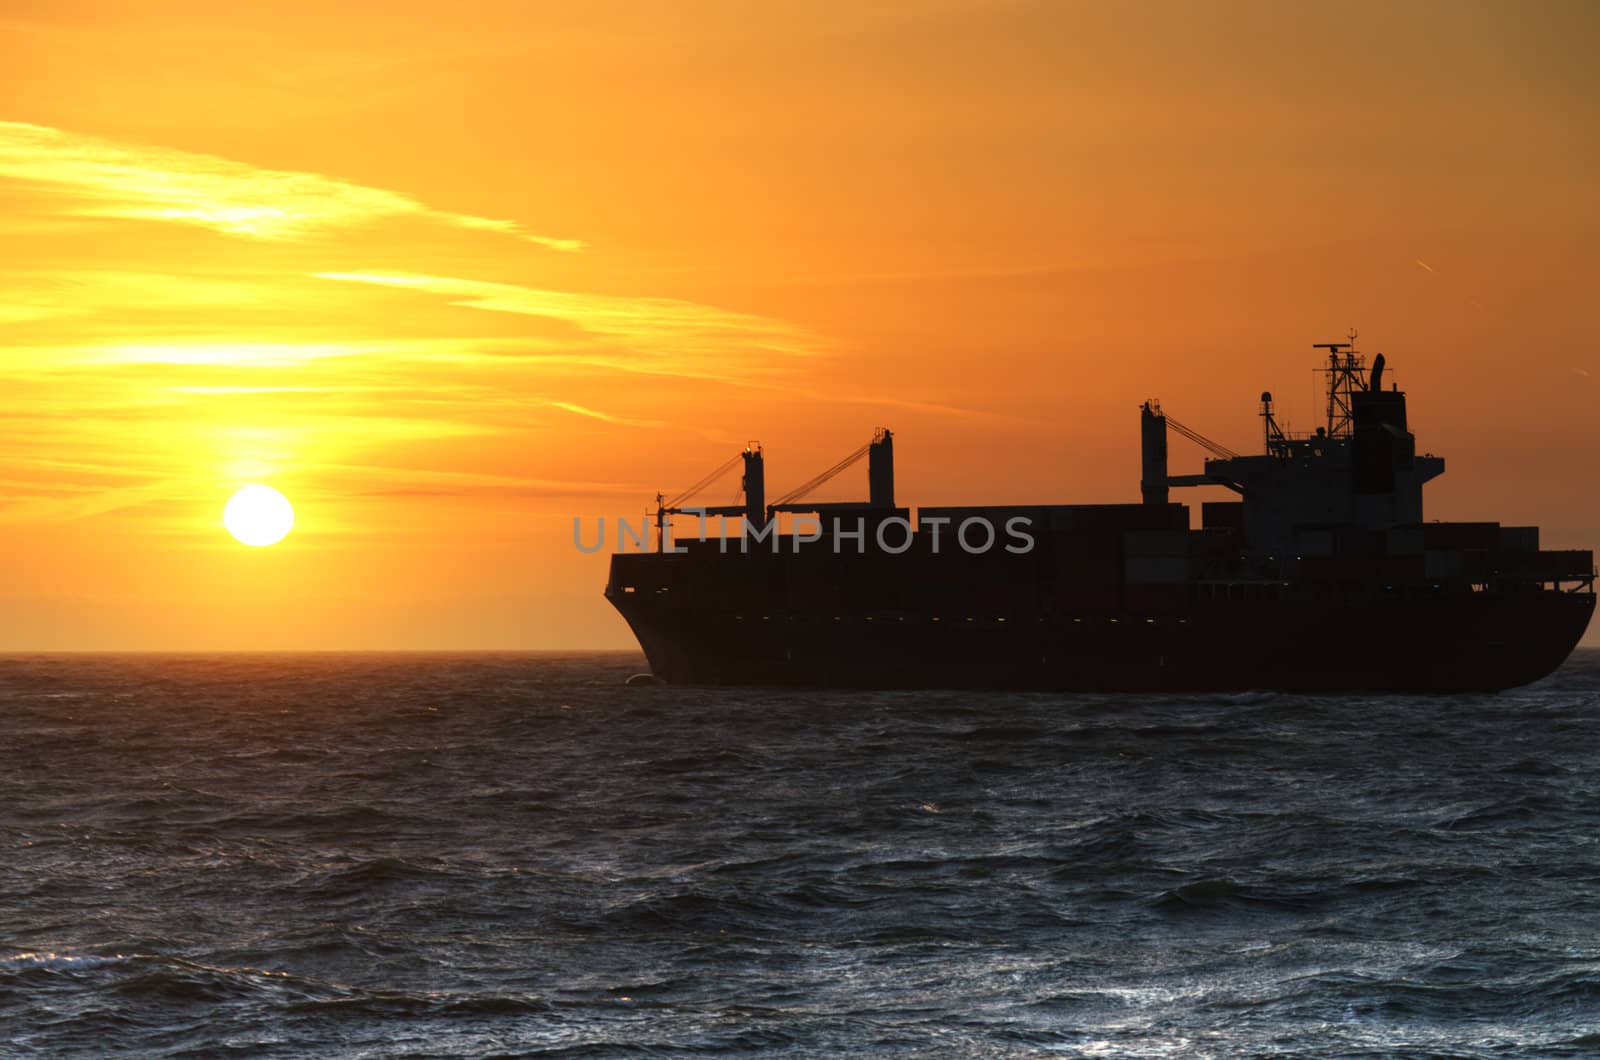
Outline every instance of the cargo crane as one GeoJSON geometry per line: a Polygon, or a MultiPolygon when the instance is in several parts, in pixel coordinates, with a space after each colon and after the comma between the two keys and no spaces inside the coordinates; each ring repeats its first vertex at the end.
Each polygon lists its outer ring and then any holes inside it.
{"type": "Polygon", "coordinates": [[[749,529],[765,528],[778,513],[831,513],[894,512],[893,432],[886,428],[877,428],[872,439],[818,475],[786,493],[769,507],[765,501],[764,453],[760,442],[750,441],[743,450],[670,499],[658,491],[655,510],[656,552],[664,551],[668,519],[675,514],[690,514],[701,518],[715,516],[742,517],[749,529]],[[804,498],[864,458],[868,458],[869,496],[868,502],[810,503],[804,498]],[[731,471],[742,459],[745,470],[733,504],[725,506],[692,505],[687,503],[731,471]]]}
{"type": "Polygon", "coordinates": [[[766,522],[763,450],[760,441],[748,441],[743,450],[716,468],[694,484],[668,500],[659,491],[656,496],[657,505],[655,514],[656,552],[664,551],[667,521],[674,514],[693,514],[700,517],[717,516],[744,517],[750,526],[761,526],[766,522]],[[725,506],[687,506],[685,503],[720,479],[742,460],[744,467],[740,488],[733,504],[725,506]]]}
{"type": "Polygon", "coordinates": [[[855,513],[864,509],[877,510],[894,510],[893,434],[889,429],[880,427],[875,431],[873,439],[855,450],[821,473],[780,497],[767,509],[769,517],[780,513],[855,513]],[[869,498],[865,505],[858,502],[817,503],[803,501],[806,497],[835,477],[859,462],[864,457],[868,459],[869,498]]]}
{"type": "MultiPolygon", "coordinates": [[[[1141,492],[1143,503],[1150,505],[1164,505],[1169,503],[1169,487],[1217,484],[1228,485],[1224,482],[1216,482],[1208,476],[1169,476],[1167,472],[1167,429],[1171,429],[1220,459],[1235,459],[1240,455],[1227,447],[1208,438],[1178,421],[1163,411],[1158,401],[1148,399],[1141,407],[1141,445],[1142,463],[1141,492]]],[[[1271,394],[1263,394],[1263,401],[1270,403],[1271,394]]]]}

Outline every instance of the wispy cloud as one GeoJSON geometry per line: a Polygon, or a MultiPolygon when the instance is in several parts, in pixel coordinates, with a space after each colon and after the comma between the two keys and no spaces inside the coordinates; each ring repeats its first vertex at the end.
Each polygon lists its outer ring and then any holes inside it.
{"type": "Polygon", "coordinates": [[[665,420],[626,417],[605,412],[572,402],[551,400],[543,403],[547,406],[577,415],[595,419],[615,425],[643,427],[664,427],[669,425],[665,420]]]}
{"type": "Polygon", "coordinates": [[[802,329],[769,318],[730,311],[683,300],[651,297],[629,297],[557,291],[524,286],[418,274],[325,272],[317,274],[320,278],[415,290],[450,298],[454,305],[558,320],[586,333],[612,339],[641,350],[661,354],[686,354],[741,351],[752,355],[762,351],[800,358],[821,352],[817,338],[802,329]]]}
{"type": "Polygon", "coordinates": [[[0,324],[17,324],[45,320],[74,315],[77,311],[71,307],[67,307],[13,302],[14,303],[0,303],[0,324]]]}
{"type": "Polygon", "coordinates": [[[59,214],[153,220],[200,226],[234,236],[265,240],[290,240],[325,229],[367,224],[393,218],[420,218],[461,228],[502,232],[554,250],[582,250],[583,242],[528,233],[515,222],[441,210],[399,192],[355,184],[312,173],[262,168],[220,157],[159,147],[126,144],[25,123],[0,122],[0,178],[39,186],[61,193],[64,201],[52,211],[59,214]]]}
{"type": "Polygon", "coordinates": [[[70,521],[121,511],[204,502],[213,484],[293,475],[332,494],[569,496],[594,493],[605,484],[503,473],[506,468],[545,468],[548,460],[506,460],[507,452],[537,452],[531,440],[618,430],[667,430],[719,436],[652,417],[593,370],[528,352],[523,338],[241,342],[234,336],[179,335],[165,341],[0,348],[0,368],[15,391],[0,416],[0,525],[70,521]],[[464,454],[474,454],[499,475],[465,475],[464,454]],[[382,475],[366,472],[375,458],[395,461],[382,475]]]}
{"type": "Polygon", "coordinates": [[[12,484],[9,492],[15,496],[0,507],[0,525],[70,521],[165,501],[179,500],[192,497],[195,493],[194,484],[175,479],[165,479],[134,486],[100,487],[54,496],[45,495],[31,496],[21,493],[22,484],[12,484]]]}
{"type": "Polygon", "coordinates": [[[648,483],[629,481],[565,479],[508,475],[449,469],[386,465],[370,463],[313,463],[303,465],[301,470],[318,475],[329,491],[337,494],[457,496],[486,495],[572,497],[636,496],[647,489],[648,483]]]}

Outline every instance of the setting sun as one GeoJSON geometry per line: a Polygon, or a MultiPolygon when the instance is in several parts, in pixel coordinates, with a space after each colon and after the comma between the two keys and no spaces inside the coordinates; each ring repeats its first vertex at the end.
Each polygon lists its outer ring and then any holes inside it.
{"type": "Polygon", "coordinates": [[[251,546],[268,546],[278,543],[289,533],[294,524],[294,510],[283,494],[269,486],[251,485],[238,490],[224,507],[223,520],[225,527],[239,542],[251,546]]]}

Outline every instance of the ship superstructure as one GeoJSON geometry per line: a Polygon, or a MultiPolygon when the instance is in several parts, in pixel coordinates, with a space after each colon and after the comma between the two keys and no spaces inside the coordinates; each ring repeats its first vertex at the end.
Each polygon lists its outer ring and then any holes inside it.
{"type": "Polygon", "coordinates": [[[1594,610],[1594,565],[1591,551],[1540,549],[1537,527],[1425,521],[1422,487],[1445,470],[1443,458],[1416,451],[1403,392],[1387,379],[1383,354],[1369,365],[1351,343],[1326,343],[1327,418],[1312,434],[1294,437],[1280,428],[1271,394],[1261,394],[1262,453],[1236,454],[1165,414],[1153,399],[1140,407],[1141,504],[919,507],[915,513],[894,503],[893,434],[886,430],[818,476],[768,504],[763,449],[753,442],[712,475],[671,500],[657,496],[655,552],[613,555],[606,595],[630,624],[656,675],[670,682],[880,687],[982,687],[1075,690],[1495,690],[1534,681],[1559,666],[1580,639],[1594,610]],[[817,504],[805,498],[865,456],[870,494],[864,503],[817,504]],[[741,501],[727,507],[690,507],[695,492],[742,463],[741,501]],[[1166,443],[1174,433],[1210,451],[1199,475],[1169,475],[1166,443]],[[1225,486],[1238,500],[1202,503],[1198,528],[1172,488],[1225,486]],[[694,515],[697,532],[672,537],[672,516],[694,515]]]}

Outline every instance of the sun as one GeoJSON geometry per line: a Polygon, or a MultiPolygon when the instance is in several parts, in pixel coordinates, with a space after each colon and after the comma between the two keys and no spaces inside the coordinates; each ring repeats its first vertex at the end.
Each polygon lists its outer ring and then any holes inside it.
{"type": "Polygon", "coordinates": [[[226,504],[223,514],[223,523],[232,536],[245,545],[261,547],[276,544],[288,534],[294,525],[294,511],[287,498],[277,490],[265,485],[248,485],[237,491],[226,504]]]}

